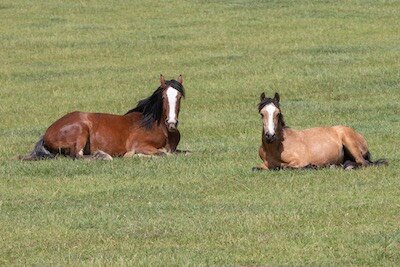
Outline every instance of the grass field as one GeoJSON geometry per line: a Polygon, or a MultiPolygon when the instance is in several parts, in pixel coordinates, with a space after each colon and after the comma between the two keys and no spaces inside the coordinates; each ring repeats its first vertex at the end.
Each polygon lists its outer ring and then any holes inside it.
{"type": "Polygon", "coordinates": [[[0,8],[0,265],[317,265],[396,266],[400,261],[400,1],[222,1],[21,1],[1,0],[0,8]],[[157,158],[116,159],[111,162],[92,162],[64,159],[35,162],[19,162],[15,156],[27,153],[49,125],[67,112],[75,110],[123,114],[156,89],[160,72],[168,78],[184,75],[187,97],[183,100],[180,117],[181,149],[191,149],[194,155],[157,158]],[[251,172],[251,168],[261,163],[257,151],[260,143],[261,123],[256,107],[261,91],[271,95],[276,91],[280,93],[283,112],[288,125],[295,129],[340,124],[351,126],[365,135],[374,158],[387,158],[390,166],[352,171],[335,170],[251,172]]]}

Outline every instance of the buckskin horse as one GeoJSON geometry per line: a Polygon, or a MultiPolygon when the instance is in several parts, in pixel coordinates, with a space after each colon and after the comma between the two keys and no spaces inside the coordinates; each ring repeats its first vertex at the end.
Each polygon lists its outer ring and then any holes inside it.
{"type": "Polygon", "coordinates": [[[280,106],[280,96],[276,92],[274,98],[267,98],[263,92],[260,96],[260,102],[258,105],[259,114],[261,115],[263,124],[262,135],[262,143],[259,149],[259,155],[263,162],[259,167],[254,167],[253,170],[281,169],[282,168],[315,168],[331,166],[343,166],[344,169],[351,169],[373,165],[387,165],[387,160],[381,159],[373,162],[365,139],[362,135],[351,128],[343,126],[323,127],[319,127],[302,130],[295,130],[286,126],[283,117],[280,106]]]}
{"type": "Polygon", "coordinates": [[[166,81],[163,75],[160,75],[160,85],[151,96],[138,102],[137,106],[129,111],[124,115],[119,115],[100,113],[90,113],[77,111],[67,114],[52,124],[36,144],[34,150],[26,156],[21,157],[22,160],[34,160],[52,158],[58,155],[65,155],[74,158],[91,158],[108,160],[119,156],[128,157],[136,154],[159,155],[178,152],[177,147],[180,140],[180,133],[178,129],[178,119],[181,99],[184,95],[183,79],[181,74],[177,80],[166,81]]]}

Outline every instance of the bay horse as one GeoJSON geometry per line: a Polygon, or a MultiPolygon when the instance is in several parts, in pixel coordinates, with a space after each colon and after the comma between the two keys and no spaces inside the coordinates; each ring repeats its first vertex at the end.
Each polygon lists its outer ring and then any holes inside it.
{"type": "Polygon", "coordinates": [[[322,127],[311,128],[303,130],[295,130],[286,126],[280,107],[280,96],[276,92],[273,98],[267,98],[263,92],[260,96],[260,102],[258,105],[258,110],[263,122],[262,137],[262,143],[259,149],[259,155],[263,162],[259,167],[254,167],[253,170],[260,170],[290,168],[292,169],[305,168],[315,168],[333,166],[341,166],[345,169],[350,169],[372,165],[387,165],[387,161],[383,159],[372,161],[365,138],[359,133],[349,127],[344,126],[322,127]]]}
{"type": "Polygon", "coordinates": [[[180,133],[178,129],[178,118],[181,98],[185,95],[182,76],[180,75],[177,80],[165,80],[164,76],[160,74],[160,85],[149,97],[139,101],[136,107],[130,110],[125,115],[118,115],[102,113],[92,113],[76,111],[65,115],[51,125],[37,143],[33,151],[26,156],[21,157],[22,160],[34,160],[52,158],[58,155],[70,156],[75,159],[87,157],[98,159],[110,160],[114,157],[128,157],[136,154],[159,155],[178,152],[177,147],[180,140],[180,133]]]}

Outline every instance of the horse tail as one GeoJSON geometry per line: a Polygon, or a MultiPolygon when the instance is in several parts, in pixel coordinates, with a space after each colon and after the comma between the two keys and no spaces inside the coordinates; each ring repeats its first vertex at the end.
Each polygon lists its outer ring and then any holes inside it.
{"type": "Polygon", "coordinates": [[[388,161],[385,159],[384,158],[373,161],[371,158],[371,155],[369,151],[368,151],[366,155],[365,154],[364,159],[368,161],[370,165],[375,166],[386,166],[388,165],[388,161]]]}
{"type": "Polygon", "coordinates": [[[44,139],[42,135],[41,137],[37,143],[36,144],[33,150],[30,154],[24,156],[20,156],[19,159],[22,160],[26,161],[35,160],[40,160],[52,158],[56,157],[53,154],[45,148],[44,143],[44,139]]]}
{"type": "Polygon", "coordinates": [[[388,161],[386,159],[382,158],[383,159],[379,159],[375,161],[369,161],[370,165],[377,166],[386,166],[388,165],[388,161]]]}

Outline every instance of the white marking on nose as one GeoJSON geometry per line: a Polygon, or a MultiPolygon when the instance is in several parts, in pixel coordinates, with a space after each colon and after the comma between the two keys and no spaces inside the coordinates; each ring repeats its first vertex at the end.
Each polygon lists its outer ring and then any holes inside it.
{"type": "Polygon", "coordinates": [[[171,87],[169,87],[166,92],[167,97],[169,105],[168,123],[175,123],[177,122],[176,117],[176,105],[178,92],[175,88],[171,87]]]}
{"type": "Polygon", "coordinates": [[[275,129],[273,117],[276,110],[277,109],[275,105],[271,103],[271,104],[266,105],[263,109],[268,112],[268,123],[267,128],[268,132],[270,135],[274,135],[275,133],[275,129]]]}

